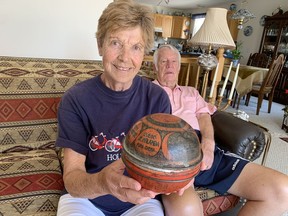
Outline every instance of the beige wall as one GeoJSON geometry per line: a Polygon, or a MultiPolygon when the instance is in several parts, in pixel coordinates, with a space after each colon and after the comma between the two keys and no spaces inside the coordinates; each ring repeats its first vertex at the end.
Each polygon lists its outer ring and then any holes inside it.
{"type": "MultiPolygon", "coordinates": [[[[96,45],[95,34],[98,19],[103,10],[112,0],[48,0],[0,0],[0,55],[39,57],[66,58],[87,59],[100,59],[96,45]]],[[[271,0],[267,1],[259,0],[248,0],[245,6],[256,15],[256,18],[248,22],[244,26],[250,25],[254,28],[252,35],[248,37],[243,35],[243,30],[239,32],[238,40],[243,42],[243,47],[242,49],[244,57],[240,62],[245,64],[250,53],[258,51],[262,35],[263,27],[258,23],[262,15],[270,15],[278,6],[282,7],[284,11],[288,11],[288,4],[287,0],[271,0]]],[[[228,9],[231,3],[218,5],[228,9]]],[[[239,10],[242,0],[235,1],[239,10]]],[[[207,11],[204,9],[187,12],[200,12],[207,11]]]]}
{"type": "Polygon", "coordinates": [[[98,20],[103,10],[112,0],[32,0],[0,0],[0,55],[11,56],[41,57],[58,58],[83,59],[101,59],[98,53],[95,36],[98,20]]]}

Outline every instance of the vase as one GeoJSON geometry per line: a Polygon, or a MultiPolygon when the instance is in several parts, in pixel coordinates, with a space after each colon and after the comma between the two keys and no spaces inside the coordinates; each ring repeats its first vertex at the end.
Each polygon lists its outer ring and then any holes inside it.
{"type": "Polygon", "coordinates": [[[239,59],[234,59],[232,60],[233,64],[233,67],[237,67],[238,63],[239,63],[239,59]]]}

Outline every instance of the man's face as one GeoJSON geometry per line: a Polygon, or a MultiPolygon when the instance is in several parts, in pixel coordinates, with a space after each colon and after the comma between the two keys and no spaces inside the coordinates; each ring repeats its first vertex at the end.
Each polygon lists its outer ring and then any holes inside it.
{"type": "Polygon", "coordinates": [[[158,53],[158,62],[156,67],[157,77],[160,84],[165,86],[176,85],[177,83],[179,73],[180,69],[180,64],[178,55],[175,51],[168,48],[162,48],[158,53]]]}
{"type": "Polygon", "coordinates": [[[105,84],[109,87],[115,90],[122,90],[126,89],[130,87],[133,79],[138,72],[141,66],[144,55],[144,44],[142,32],[140,27],[135,27],[137,28],[127,29],[109,34],[105,39],[102,47],[99,47],[99,52],[103,57],[103,64],[104,68],[103,79],[105,84]],[[114,88],[118,85],[117,89],[114,88]]]}

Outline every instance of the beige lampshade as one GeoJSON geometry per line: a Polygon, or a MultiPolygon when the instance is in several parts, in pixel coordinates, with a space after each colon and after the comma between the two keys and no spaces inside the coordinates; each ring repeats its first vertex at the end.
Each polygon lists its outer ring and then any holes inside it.
{"type": "Polygon", "coordinates": [[[191,39],[191,40],[187,42],[192,45],[198,45],[206,47],[211,46],[214,48],[224,47],[225,48],[234,48],[235,44],[231,35],[227,22],[227,9],[221,8],[209,8],[207,11],[206,16],[204,22],[201,27],[198,31],[191,39]]]}

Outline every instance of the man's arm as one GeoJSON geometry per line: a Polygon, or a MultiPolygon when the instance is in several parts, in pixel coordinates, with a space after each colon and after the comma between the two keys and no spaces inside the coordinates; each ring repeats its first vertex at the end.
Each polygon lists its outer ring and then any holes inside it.
{"type": "Polygon", "coordinates": [[[214,132],[210,114],[206,113],[202,113],[204,114],[198,114],[197,117],[199,125],[202,138],[201,142],[201,146],[203,153],[203,158],[201,166],[201,170],[206,170],[211,168],[214,158],[214,151],[215,145],[214,136],[214,132]]]}

